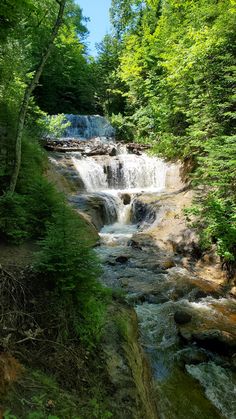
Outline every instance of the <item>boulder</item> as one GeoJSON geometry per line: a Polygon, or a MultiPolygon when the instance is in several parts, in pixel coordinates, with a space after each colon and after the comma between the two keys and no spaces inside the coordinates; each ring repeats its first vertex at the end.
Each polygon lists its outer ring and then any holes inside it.
{"type": "Polygon", "coordinates": [[[134,249],[138,250],[142,250],[142,248],[140,244],[136,241],[131,239],[131,240],[128,241],[127,245],[133,248],[134,249]]]}
{"type": "Polygon", "coordinates": [[[117,154],[117,150],[114,146],[109,152],[109,156],[116,156],[117,154]]]}
{"type": "Polygon", "coordinates": [[[236,353],[234,353],[231,359],[231,364],[235,372],[236,370],[236,353]]]}
{"type": "Polygon", "coordinates": [[[187,330],[186,331],[184,327],[179,329],[180,335],[185,341],[194,342],[200,346],[213,352],[229,356],[232,356],[236,349],[236,339],[234,335],[229,332],[222,330],[214,329],[210,329],[203,331],[194,331],[187,330]]]}
{"type": "Polygon", "coordinates": [[[123,255],[119,256],[114,260],[118,263],[123,264],[124,264],[128,262],[128,257],[123,255]]]}
{"type": "Polygon", "coordinates": [[[135,223],[141,223],[146,222],[147,224],[151,224],[155,221],[156,217],[156,210],[149,205],[145,203],[144,204],[141,200],[135,199],[132,204],[132,222],[135,223]]]}
{"type": "Polygon", "coordinates": [[[162,266],[160,266],[164,269],[168,269],[172,268],[176,266],[175,261],[171,258],[169,258],[162,262],[162,266]]]}
{"type": "Polygon", "coordinates": [[[177,324],[182,325],[190,322],[192,318],[191,314],[183,310],[177,310],[174,314],[174,319],[177,324]]]}
{"type": "Polygon", "coordinates": [[[207,349],[211,350],[215,352],[220,353],[227,355],[231,354],[235,351],[236,347],[236,342],[235,335],[234,337],[231,333],[221,330],[216,330],[218,329],[214,330],[210,330],[202,332],[194,333],[193,332],[192,338],[200,345],[207,349]]]}
{"type": "Polygon", "coordinates": [[[204,350],[192,347],[190,347],[182,350],[177,353],[175,357],[178,363],[183,367],[187,364],[197,364],[210,361],[206,351],[204,350]]]}

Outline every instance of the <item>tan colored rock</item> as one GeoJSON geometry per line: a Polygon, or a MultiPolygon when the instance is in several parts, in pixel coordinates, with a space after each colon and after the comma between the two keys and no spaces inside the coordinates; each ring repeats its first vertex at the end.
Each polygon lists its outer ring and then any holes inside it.
{"type": "Polygon", "coordinates": [[[176,162],[178,163],[170,164],[169,164],[166,176],[166,187],[167,191],[176,191],[181,189],[185,187],[186,186],[183,181],[181,177],[181,172],[182,166],[180,162],[176,162]]]}
{"type": "Polygon", "coordinates": [[[175,266],[176,265],[174,259],[170,258],[168,259],[167,259],[164,261],[163,262],[161,267],[163,267],[165,269],[169,269],[175,266]]]}

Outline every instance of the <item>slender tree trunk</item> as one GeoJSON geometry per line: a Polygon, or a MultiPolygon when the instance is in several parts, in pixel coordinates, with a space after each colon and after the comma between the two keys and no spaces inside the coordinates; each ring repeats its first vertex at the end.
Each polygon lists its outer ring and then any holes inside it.
{"type": "Polygon", "coordinates": [[[25,89],[24,97],[20,109],[18,119],[17,129],[16,133],[15,152],[15,161],[13,171],[11,178],[9,187],[9,191],[13,193],[15,189],[19,173],[21,164],[21,148],[22,138],[26,115],[30,98],[33,91],[36,87],[43,70],[45,64],[48,58],[55,39],[61,26],[64,12],[65,6],[67,0],[55,0],[59,5],[58,15],[51,33],[49,41],[47,46],[45,50],[42,55],[41,59],[35,72],[33,77],[25,89]]]}

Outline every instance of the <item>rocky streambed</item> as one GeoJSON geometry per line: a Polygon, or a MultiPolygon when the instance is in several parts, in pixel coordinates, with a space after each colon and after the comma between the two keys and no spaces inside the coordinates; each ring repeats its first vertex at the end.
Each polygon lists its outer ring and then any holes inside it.
{"type": "MultiPolygon", "coordinates": [[[[147,386],[147,373],[143,379],[136,358],[137,352],[129,335],[128,343],[134,350],[126,349],[130,368],[136,378],[136,387],[140,388],[144,409],[141,417],[146,418],[154,417],[166,419],[223,418],[236,418],[236,360],[235,356],[236,340],[236,306],[233,283],[229,284],[219,261],[214,252],[203,255],[199,250],[195,233],[186,223],[182,210],[192,204],[193,192],[181,181],[180,172],[181,167],[177,164],[168,164],[161,160],[146,155],[143,150],[136,150],[111,143],[105,153],[93,153],[97,146],[97,139],[94,148],[86,153],[80,151],[52,152],[50,156],[54,173],[60,180],[63,189],[67,191],[69,201],[79,211],[100,231],[100,242],[96,250],[103,263],[102,283],[113,289],[115,297],[126,302],[137,318],[140,349],[146,353],[152,376],[150,387],[147,386]],[[149,401],[147,395],[150,391],[153,395],[149,401]],[[151,399],[157,407],[157,412],[151,399]]],[[[131,412],[129,417],[138,417],[131,412]]],[[[112,353],[112,359],[117,357],[112,353]]]]}
{"type": "Polygon", "coordinates": [[[104,267],[103,282],[111,288],[121,290],[127,302],[135,309],[138,320],[141,345],[148,356],[154,380],[155,393],[158,409],[158,418],[234,418],[236,414],[235,391],[236,377],[235,373],[236,325],[236,303],[232,294],[225,292],[225,275],[221,271],[219,262],[215,256],[209,255],[203,263],[196,250],[196,236],[186,225],[181,211],[191,200],[192,192],[187,191],[173,192],[158,197],[145,195],[137,197],[138,203],[134,201],[135,216],[136,224],[106,226],[101,232],[101,245],[97,250],[103,262],[104,267]],[[141,221],[141,213],[145,217],[141,221]]]}

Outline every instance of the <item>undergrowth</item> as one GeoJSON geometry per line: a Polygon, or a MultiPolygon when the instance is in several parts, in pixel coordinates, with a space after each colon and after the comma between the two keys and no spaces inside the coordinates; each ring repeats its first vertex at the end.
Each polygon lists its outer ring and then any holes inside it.
{"type": "Polygon", "coordinates": [[[102,400],[105,396],[101,394],[94,388],[94,392],[95,396],[91,398],[81,397],[75,392],[68,392],[61,387],[52,376],[41,371],[27,368],[19,381],[13,386],[12,391],[8,393],[5,403],[9,406],[4,412],[4,419],[85,419],[89,417],[100,419],[107,419],[112,417],[112,413],[107,408],[105,399],[102,400]]]}
{"type": "Polygon", "coordinates": [[[43,418],[54,419],[58,418],[83,419],[90,417],[102,419],[112,417],[105,403],[106,393],[103,366],[98,365],[96,356],[100,357],[99,352],[99,343],[102,335],[106,314],[106,309],[111,293],[98,282],[101,271],[100,264],[93,249],[97,236],[86,220],[67,204],[65,198],[44,176],[48,163],[45,154],[35,139],[31,139],[26,136],[23,143],[22,164],[17,188],[14,194],[7,192],[0,197],[0,240],[5,243],[17,245],[29,241],[38,244],[39,251],[32,256],[30,265],[24,268],[0,266],[0,290],[1,298],[0,333],[0,344],[3,351],[16,357],[27,368],[21,379],[8,394],[9,398],[4,401],[5,411],[5,418],[39,419],[43,418]]]}

